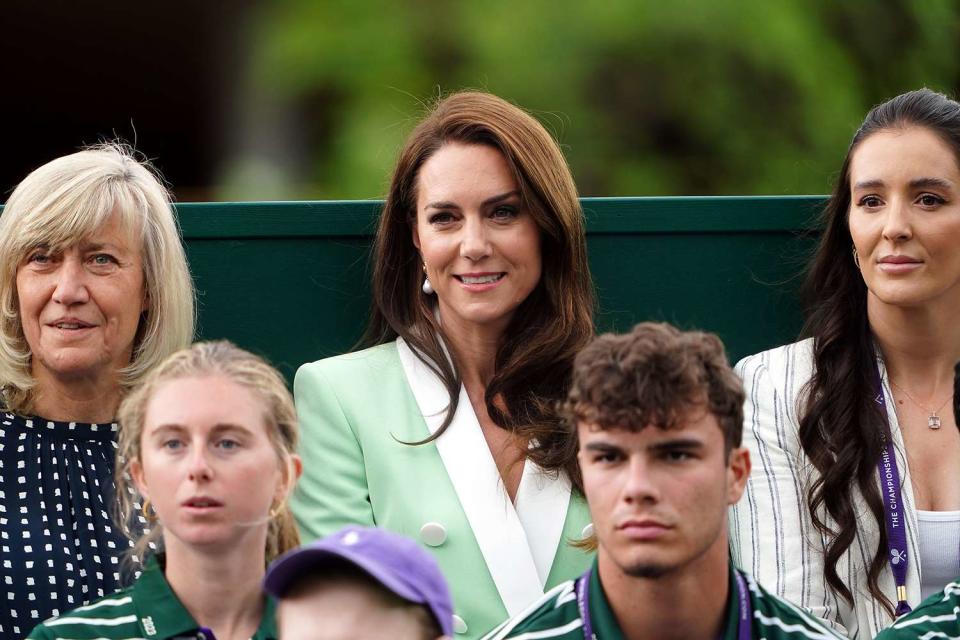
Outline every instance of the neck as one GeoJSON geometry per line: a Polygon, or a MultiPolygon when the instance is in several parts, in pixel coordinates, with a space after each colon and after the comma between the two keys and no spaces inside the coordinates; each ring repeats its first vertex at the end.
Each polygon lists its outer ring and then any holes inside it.
{"type": "Polygon", "coordinates": [[[667,640],[714,640],[723,629],[729,592],[729,563],[726,536],[722,536],[722,543],[712,545],[708,551],[688,565],[655,578],[640,578],[627,575],[610,559],[601,546],[598,556],[599,578],[614,615],[626,638],[661,638],[667,640]]]}
{"type": "Polygon", "coordinates": [[[37,415],[51,420],[69,422],[107,423],[113,421],[122,396],[121,389],[115,376],[63,378],[56,377],[43,369],[33,371],[36,382],[31,410],[37,415]]]}
{"type": "Polygon", "coordinates": [[[464,384],[469,387],[474,386],[485,388],[494,375],[496,354],[501,343],[508,319],[498,322],[483,324],[464,322],[452,314],[445,314],[441,305],[441,323],[448,342],[448,346],[455,355],[464,384]]]}
{"type": "Polygon", "coordinates": [[[222,639],[251,638],[260,624],[264,608],[262,582],[265,571],[265,544],[262,538],[258,549],[249,544],[240,543],[221,549],[215,554],[196,549],[167,536],[165,577],[173,592],[198,624],[213,630],[216,637],[222,639]]]}
{"type": "Polygon", "coordinates": [[[960,359],[960,323],[956,320],[957,314],[925,307],[907,308],[883,304],[869,294],[868,299],[868,317],[871,329],[883,354],[889,378],[920,400],[929,402],[946,396],[953,389],[954,367],[960,359]]]}

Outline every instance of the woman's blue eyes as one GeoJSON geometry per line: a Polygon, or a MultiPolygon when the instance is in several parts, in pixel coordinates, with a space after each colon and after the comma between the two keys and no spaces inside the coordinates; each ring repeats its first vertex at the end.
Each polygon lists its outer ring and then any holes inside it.
{"type": "Polygon", "coordinates": [[[101,254],[96,254],[91,257],[91,262],[97,265],[105,265],[114,264],[118,262],[116,258],[110,254],[100,253],[101,254]]]}
{"type": "MultiPolygon", "coordinates": [[[[105,253],[100,253],[92,255],[85,260],[96,266],[106,266],[119,264],[119,260],[113,255],[105,253]]],[[[37,252],[29,255],[27,262],[42,264],[48,264],[54,257],[50,253],[44,252],[37,252]]]]}
{"type": "MultiPolygon", "coordinates": [[[[942,205],[946,203],[946,199],[939,195],[928,193],[924,193],[917,197],[914,202],[924,207],[932,208],[942,205]]],[[[879,196],[873,195],[868,195],[861,198],[857,203],[858,206],[868,208],[877,208],[883,206],[884,202],[879,196]]]]}
{"type": "MultiPolygon", "coordinates": [[[[519,209],[514,206],[504,205],[497,207],[489,213],[489,217],[494,220],[499,221],[511,220],[519,215],[519,209]]],[[[437,212],[427,217],[430,224],[448,224],[457,220],[457,216],[451,212],[437,212]]]]}
{"type": "MultiPolygon", "coordinates": [[[[240,443],[236,440],[224,438],[215,442],[214,447],[225,450],[234,450],[240,447],[240,443]]],[[[161,443],[162,448],[170,450],[178,450],[183,448],[184,444],[181,440],[171,439],[161,443]]]]}

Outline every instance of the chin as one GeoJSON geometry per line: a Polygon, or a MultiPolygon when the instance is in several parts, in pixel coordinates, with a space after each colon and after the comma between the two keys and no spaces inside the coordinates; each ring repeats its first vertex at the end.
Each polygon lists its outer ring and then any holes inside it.
{"type": "Polygon", "coordinates": [[[622,566],[621,570],[627,575],[634,578],[639,578],[654,579],[659,578],[672,571],[674,567],[664,563],[649,561],[647,562],[637,562],[626,566],[622,566]]]}

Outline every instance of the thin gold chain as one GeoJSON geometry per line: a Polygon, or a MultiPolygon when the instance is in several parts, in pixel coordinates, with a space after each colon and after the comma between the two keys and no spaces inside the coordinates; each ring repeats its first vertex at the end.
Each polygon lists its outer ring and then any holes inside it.
{"type": "Polygon", "coordinates": [[[908,392],[894,381],[890,379],[891,384],[907,396],[912,402],[925,411],[933,415],[938,414],[953,396],[952,391],[946,398],[942,404],[937,409],[932,411],[918,401],[908,392]]]}

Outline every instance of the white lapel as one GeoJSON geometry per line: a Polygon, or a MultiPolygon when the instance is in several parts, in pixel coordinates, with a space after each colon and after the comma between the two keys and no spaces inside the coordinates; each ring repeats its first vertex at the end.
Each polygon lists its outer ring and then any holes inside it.
{"type": "MultiPolygon", "coordinates": [[[[569,501],[569,480],[550,478],[529,461],[525,465],[518,495],[519,514],[510,501],[465,390],[461,386],[458,409],[448,429],[435,441],[437,448],[502,601],[510,616],[515,616],[544,593],[544,585],[559,543],[569,501]]],[[[442,424],[448,402],[447,392],[441,380],[418,358],[402,339],[397,339],[398,354],[407,379],[430,433],[435,433],[442,424]]]]}
{"type": "Polygon", "coordinates": [[[560,545],[571,494],[571,483],[566,474],[546,472],[531,460],[526,460],[516,498],[516,508],[520,520],[528,538],[541,585],[545,586],[557,552],[560,545]]]}

